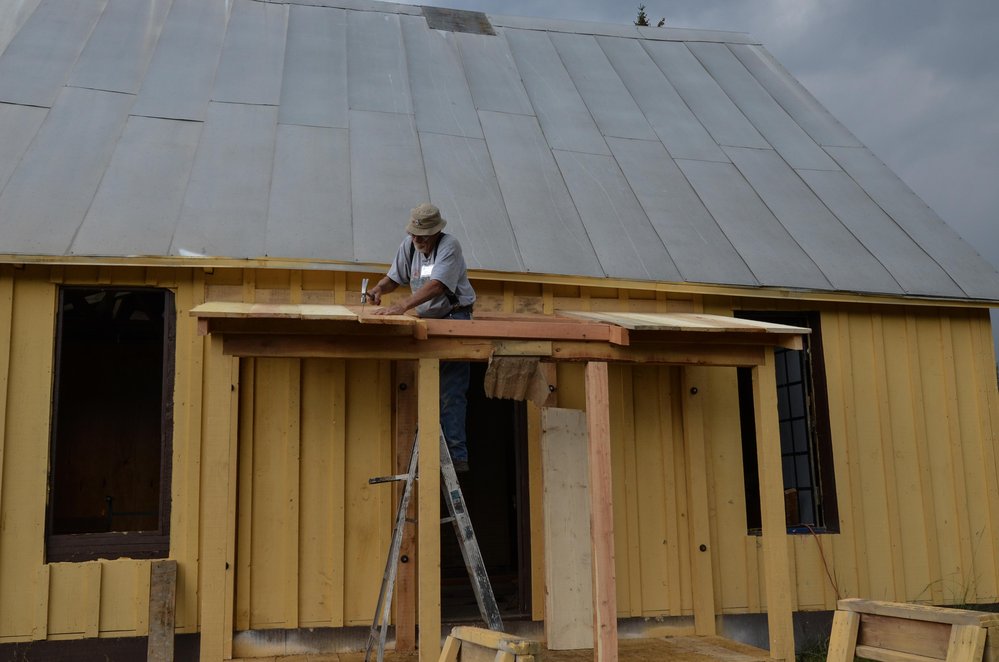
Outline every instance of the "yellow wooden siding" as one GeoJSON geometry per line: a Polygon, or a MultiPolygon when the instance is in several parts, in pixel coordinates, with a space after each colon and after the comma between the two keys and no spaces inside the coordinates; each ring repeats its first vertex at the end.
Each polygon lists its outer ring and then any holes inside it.
{"type": "MultiPolygon", "coordinates": [[[[999,473],[996,454],[999,408],[988,314],[984,309],[911,307],[786,300],[778,308],[821,311],[841,533],[792,536],[795,604],[802,609],[832,609],[838,595],[927,602],[996,602],[999,577],[999,473]]],[[[362,274],[322,272],[31,266],[0,269],[0,511],[0,641],[142,635],[147,631],[149,562],[129,560],[42,564],[56,287],[60,283],[164,286],[176,290],[178,314],[175,384],[171,554],[178,562],[177,631],[199,630],[199,556],[206,529],[225,524],[200,520],[208,468],[203,465],[207,346],[187,312],[202,300],[356,302],[362,274]]],[[[391,528],[391,488],[366,484],[369,477],[392,472],[392,390],[390,362],[256,359],[242,361],[239,377],[239,432],[236,511],[235,629],[364,625],[370,621],[391,528]]],[[[610,383],[619,616],[690,615],[693,602],[680,370],[671,368],[614,366],[610,383]]],[[[735,369],[708,369],[702,390],[715,605],[725,613],[759,612],[766,608],[759,537],[747,535],[735,369]]],[[[703,310],[725,314],[736,308],[763,309],[775,303],[767,300],[494,281],[481,283],[481,310],[549,312],[562,308],[601,310],[703,310]]],[[[580,365],[558,366],[558,406],[584,408],[583,372],[580,365]]],[[[534,572],[534,596],[541,595],[543,573],[534,572]]],[[[535,536],[533,559],[542,541],[535,536]]]]}

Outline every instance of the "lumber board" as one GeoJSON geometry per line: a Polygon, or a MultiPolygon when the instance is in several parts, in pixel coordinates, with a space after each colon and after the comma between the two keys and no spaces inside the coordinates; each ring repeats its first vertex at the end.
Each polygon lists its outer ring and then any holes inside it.
{"type": "MultiPolygon", "coordinates": [[[[416,589],[415,532],[414,527],[409,526],[404,529],[400,553],[400,562],[397,570],[395,596],[395,650],[399,652],[416,650],[416,589]],[[409,562],[403,563],[401,558],[408,558],[409,562]]],[[[417,365],[410,361],[395,362],[395,420],[396,474],[407,473],[411,459],[413,444],[417,428],[418,405],[417,398],[417,365]]],[[[395,504],[399,503],[403,487],[397,482],[393,491],[395,504]]],[[[407,518],[415,517],[417,499],[411,499],[407,518]]]]}
{"type": "Polygon", "coordinates": [[[527,639],[503,632],[494,631],[478,627],[464,626],[459,626],[452,629],[450,637],[465,642],[469,642],[498,651],[510,653],[514,655],[535,655],[541,653],[541,646],[539,642],[527,639]]]}
{"type": "MultiPolygon", "coordinates": [[[[461,641],[451,636],[447,636],[443,645],[439,662],[457,662],[458,655],[461,645],[461,641]]],[[[397,641],[396,647],[397,653],[399,650],[399,646],[397,641]]]]}
{"type": "Polygon", "coordinates": [[[858,645],[870,646],[942,659],[946,658],[952,626],[946,623],[931,622],[871,614],[862,614],[860,628],[857,641],[858,645]]]}
{"type": "Polygon", "coordinates": [[[417,483],[419,523],[418,529],[419,627],[419,662],[436,662],[440,654],[441,604],[440,569],[440,488],[439,361],[435,359],[420,359],[418,369],[418,397],[419,451],[418,469],[420,478],[417,483]]]}
{"type": "Polygon", "coordinates": [[[879,662],[939,662],[939,658],[934,658],[884,649],[868,646],[858,646],[856,648],[856,655],[858,657],[879,662]]]}
{"type": "Polygon", "coordinates": [[[149,607],[147,653],[147,662],[172,662],[174,658],[174,641],[177,571],[177,561],[170,559],[152,560],[150,567],[149,607]]]}
{"type": "Polygon", "coordinates": [[[999,625],[999,613],[985,612],[976,611],[909,603],[901,603],[852,598],[838,600],[836,609],[868,614],[873,614],[959,625],[977,625],[983,627],[994,625],[999,625]]]}
{"type": "Polygon", "coordinates": [[[545,634],[548,650],[588,649],[593,647],[593,596],[591,580],[590,524],[587,456],[585,452],[587,431],[586,414],[580,410],[545,407],[541,411],[542,483],[543,487],[545,570],[545,634]]]}
{"type": "Polygon", "coordinates": [[[977,625],[953,625],[951,631],[950,640],[947,652],[947,662],[980,662],[984,651],[987,630],[977,625]]]}
{"type": "Polygon", "coordinates": [[[618,647],[616,589],[614,546],[613,500],[608,374],[608,365],[603,362],[591,362],[586,365],[585,378],[587,414],[590,503],[594,625],[594,653],[596,662],[616,662],[618,658],[618,647]]]}
{"type": "Polygon", "coordinates": [[[854,612],[842,611],[837,610],[834,614],[827,655],[827,662],[853,662],[856,648],[860,622],[860,615],[854,612]]]}

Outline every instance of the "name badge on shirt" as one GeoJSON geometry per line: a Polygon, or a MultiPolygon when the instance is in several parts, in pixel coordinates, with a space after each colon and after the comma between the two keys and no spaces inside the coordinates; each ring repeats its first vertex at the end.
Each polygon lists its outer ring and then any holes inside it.
{"type": "Polygon", "coordinates": [[[422,265],[420,275],[423,278],[431,277],[434,264],[428,264],[426,265],[422,265]]]}

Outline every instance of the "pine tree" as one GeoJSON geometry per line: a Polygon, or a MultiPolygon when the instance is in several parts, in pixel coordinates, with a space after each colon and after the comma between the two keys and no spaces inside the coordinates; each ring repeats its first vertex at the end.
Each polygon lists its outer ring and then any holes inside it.
{"type": "MultiPolygon", "coordinates": [[[[648,27],[650,24],[645,10],[646,6],[643,4],[638,6],[638,15],[634,23],[637,26],[643,26],[648,27]]],[[[661,18],[657,24],[657,27],[663,27],[665,24],[665,18],[661,18]]]]}

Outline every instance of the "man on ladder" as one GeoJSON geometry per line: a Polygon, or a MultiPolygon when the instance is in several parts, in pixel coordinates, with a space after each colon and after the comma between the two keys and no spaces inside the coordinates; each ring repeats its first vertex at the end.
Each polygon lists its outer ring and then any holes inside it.
{"type": "MultiPolygon", "coordinates": [[[[411,294],[390,306],[378,309],[375,314],[404,314],[415,306],[418,317],[442,319],[471,319],[476,296],[467,276],[467,268],[458,239],[442,232],[447,222],[435,205],[424,203],[413,209],[406,230],[408,236],[402,242],[387,275],[372,289],[364,293],[365,298],[370,297],[376,305],[381,305],[381,297],[406,284],[410,284],[411,294]]],[[[450,456],[457,474],[469,471],[465,426],[470,368],[467,362],[450,361],[440,363],[440,422],[450,450],[450,456]]]]}

